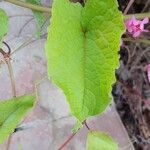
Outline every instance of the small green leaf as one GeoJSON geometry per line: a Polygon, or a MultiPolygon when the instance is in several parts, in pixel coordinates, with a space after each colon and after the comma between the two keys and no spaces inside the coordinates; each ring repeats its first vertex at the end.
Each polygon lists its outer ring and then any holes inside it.
{"type": "MultiPolygon", "coordinates": [[[[42,12],[34,11],[33,12],[34,16],[36,20],[37,26],[37,33],[39,37],[41,34],[41,30],[44,23],[46,19],[45,18],[44,14],[42,12]]],[[[32,4],[41,5],[41,1],[39,0],[27,0],[25,1],[32,4]]]]}
{"type": "Polygon", "coordinates": [[[21,121],[22,119],[30,108],[32,108],[35,101],[35,96],[32,96],[27,95],[19,97],[18,97],[10,99],[11,100],[0,101],[0,143],[2,143],[9,135],[9,134],[13,133],[14,130],[21,121]]]}
{"type": "Polygon", "coordinates": [[[110,136],[106,134],[101,132],[92,131],[88,133],[87,144],[87,150],[118,150],[118,145],[110,136]]]}
{"type": "Polygon", "coordinates": [[[8,17],[4,10],[0,9],[0,49],[2,46],[2,42],[5,35],[7,34],[8,30],[8,17]]]}
{"type": "Polygon", "coordinates": [[[122,15],[118,8],[117,0],[87,0],[84,7],[79,3],[73,3],[68,0],[54,0],[53,2],[51,24],[48,30],[48,38],[46,44],[46,53],[48,61],[48,75],[56,85],[62,89],[70,105],[71,111],[77,118],[81,123],[88,117],[96,115],[104,111],[111,101],[110,90],[111,92],[111,86],[115,79],[115,68],[117,68],[119,59],[118,52],[120,46],[120,42],[121,36],[124,31],[124,24],[122,15]]]}

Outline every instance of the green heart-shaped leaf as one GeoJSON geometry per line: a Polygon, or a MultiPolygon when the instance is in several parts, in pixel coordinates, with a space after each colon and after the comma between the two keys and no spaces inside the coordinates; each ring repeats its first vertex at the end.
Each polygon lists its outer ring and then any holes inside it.
{"type": "Polygon", "coordinates": [[[96,115],[104,111],[110,102],[111,100],[110,92],[111,90],[111,86],[115,79],[115,69],[118,65],[118,51],[120,44],[120,40],[121,36],[124,31],[124,27],[123,18],[121,12],[119,12],[118,7],[117,0],[87,0],[84,7],[79,3],[73,3],[68,0],[54,0],[52,9],[52,13],[51,24],[48,30],[48,38],[46,44],[46,53],[48,61],[48,75],[56,85],[62,89],[65,94],[70,106],[72,112],[78,119],[81,122],[87,118],[87,117],[96,115]]]}

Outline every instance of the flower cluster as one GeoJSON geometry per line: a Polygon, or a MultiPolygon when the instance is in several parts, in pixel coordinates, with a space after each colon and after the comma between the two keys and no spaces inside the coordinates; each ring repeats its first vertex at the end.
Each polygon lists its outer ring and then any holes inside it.
{"type": "Polygon", "coordinates": [[[149,21],[149,20],[146,16],[146,18],[142,20],[137,20],[134,16],[129,20],[127,20],[125,24],[126,24],[126,27],[129,33],[131,33],[134,38],[139,37],[142,32],[147,32],[149,31],[144,29],[144,25],[148,23],[149,21]]]}

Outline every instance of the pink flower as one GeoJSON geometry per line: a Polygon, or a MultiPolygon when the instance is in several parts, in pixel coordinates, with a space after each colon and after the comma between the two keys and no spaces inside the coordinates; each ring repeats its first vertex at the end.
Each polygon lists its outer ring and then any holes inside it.
{"type": "Polygon", "coordinates": [[[146,68],[147,70],[147,76],[150,83],[150,64],[148,64],[146,68]]]}
{"type": "Polygon", "coordinates": [[[131,19],[126,21],[126,27],[129,33],[131,33],[134,38],[139,37],[142,32],[147,32],[149,31],[144,29],[144,25],[148,23],[149,21],[148,17],[147,17],[141,21],[139,20],[138,20],[133,16],[131,19]]]}

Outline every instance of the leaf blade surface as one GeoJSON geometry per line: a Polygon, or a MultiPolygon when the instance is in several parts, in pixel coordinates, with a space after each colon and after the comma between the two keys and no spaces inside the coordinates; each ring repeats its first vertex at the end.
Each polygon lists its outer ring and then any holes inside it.
{"type": "Polygon", "coordinates": [[[46,53],[48,61],[48,75],[56,85],[62,89],[69,103],[72,112],[81,122],[88,117],[96,115],[104,111],[110,102],[111,100],[110,94],[112,82],[115,80],[115,69],[118,65],[118,51],[120,43],[120,37],[124,30],[123,20],[121,14],[118,10],[116,0],[112,1],[112,0],[101,1],[97,0],[88,0],[84,8],[78,3],[72,3],[68,0],[54,0],[52,10],[52,15],[51,24],[48,30],[48,38],[46,44],[46,53]],[[107,14],[102,13],[108,10],[107,14]],[[109,28],[113,25],[112,29],[109,28]],[[111,7],[108,5],[111,4],[111,7]]]}
{"type": "Polygon", "coordinates": [[[101,132],[92,131],[88,133],[87,142],[87,150],[118,150],[118,145],[110,136],[106,134],[101,132]]]}
{"type": "Polygon", "coordinates": [[[18,124],[22,119],[28,111],[33,105],[35,101],[35,96],[25,95],[26,96],[17,97],[9,100],[1,101],[0,102],[0,143],[2,143],[9,135],[9,134],[13,133],[14,130],[18,124]]]}

